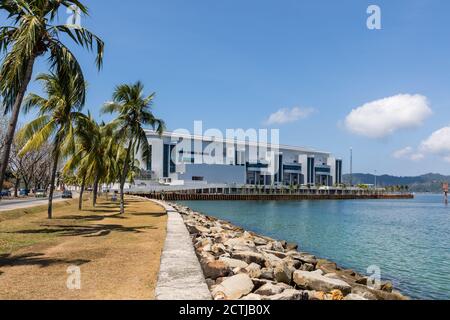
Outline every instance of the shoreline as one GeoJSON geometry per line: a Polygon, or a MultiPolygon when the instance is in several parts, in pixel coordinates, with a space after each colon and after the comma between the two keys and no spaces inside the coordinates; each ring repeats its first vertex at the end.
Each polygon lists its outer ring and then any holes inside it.
{"type": "Polygon", "coordinates": [[[150,199],[166,201],[249,201],[297,201],[310,200],[314,201],[333,200],[391,200],[414,199],[414,194],[331,194],[251,194],[245,193],[239,194],[209,193],[211,192],[203,193],[164,192],[155,192],[151,193],[130,193],[130,195],[144,197],[150,199]]]}
{"type": "Polygon", "coordinates": [[[377,284],[371,284],[368,277],[360,274],[351,269],[343,269],[335,263],[325,259],[321,259],[309,253],[300,251],[297,244],[289,243],[249,231],[225,221],[200,213],[180,204],[170,203],[181,215],[192,239],[192,243],[204,274],[209,289],[214,300],[379,300],[408,300],[409,298],[393,288],[392,283],[388,281],[382,281],[377,284]]]}

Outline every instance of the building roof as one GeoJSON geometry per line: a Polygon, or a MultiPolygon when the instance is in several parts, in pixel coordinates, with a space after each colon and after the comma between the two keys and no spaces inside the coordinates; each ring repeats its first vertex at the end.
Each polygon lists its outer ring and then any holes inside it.
{"type": "MultiPolygon", "coordinates": [[[[294,151],[298,152],[316,154],[320,154],[330,156],[332,153],[321,151],[306,147],[301,147],[286,145],[279,144],[279,145],[268,143],[259,143],[252,141],[247,141],[232,139],[227,139],[209,136],[206,136],[187,134],[165,131],[162,136],[169,138],[180,138],[194,140],[199,140],[205,142],[234,143],[243,145],[256,146],[260,146],[265,147],[269,149],[274,149],[294,151]]],[[[151,136],[158,137],[158,133],[153,130],[146,130],[147,136],[151,136]]]]}

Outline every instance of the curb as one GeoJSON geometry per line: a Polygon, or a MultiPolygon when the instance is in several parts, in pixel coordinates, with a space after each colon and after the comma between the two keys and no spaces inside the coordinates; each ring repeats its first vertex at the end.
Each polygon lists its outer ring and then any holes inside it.
{"type": "Polygon", "coordinates": [[[155,296],[156,300],[212,300],[211,294],[207,286],[204,275],[192,244],[192,240],[181,216],[176,210],[164,202],[155,200],[149,200],[164,207],[168,215],[167,230],[167,234],[161,258],[160,270],[158,276],[157,285],[155,291],[155,296]]]}

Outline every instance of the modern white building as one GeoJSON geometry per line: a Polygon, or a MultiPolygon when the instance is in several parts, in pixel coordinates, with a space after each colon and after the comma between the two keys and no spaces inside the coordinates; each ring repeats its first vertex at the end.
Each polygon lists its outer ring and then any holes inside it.
{"type": "Polygon", "coordinates": [[[140,163],[147,179],[154,180],[171,185],[204,184],[251,185],[295,185],[328,186],[338,185],[342,183],[342,160],[334,158],[330,153],[318,151],[312,149],[265,143],[258,143],[234,139],[226,139],[167,132],[160,136],[153,131],[148,131],[147,135],[151,150],[151,156],[148,163],[140,163]]]}

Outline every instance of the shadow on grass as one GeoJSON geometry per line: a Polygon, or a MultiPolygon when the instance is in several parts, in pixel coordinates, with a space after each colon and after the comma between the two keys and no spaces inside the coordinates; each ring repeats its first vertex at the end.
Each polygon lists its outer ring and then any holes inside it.
{"type": "Polygon", "coordinates": [[[143,216],[156,217],[160,217],[165,216],[168,214],[164,212],[157,213],[159,212],[156,213],[129,213],[130,215],[135,216],[143,216]]]}
{"type": "Polygon", "coordinates": [[[157,229],[156,227],[150,226],[126,227],[121,225],[107,224],[98,224],[96,225],[88,225],[90,226],[82,225],[40,225],[44,229],[24,230],[12,232],[10,233],[15,234],[58,234],[62,236],[72,236],[95,237],[99,237],[108,235],[113,232],[130,233],[140,233],[144,230],[153,229],[157,229]]]}
{"type": "Polygon", "coordinates": [[[42,268],[54,265],[60,264],[75,265],[79,266],[90,262],[90,260],[78,259],[73,260],[52,258],[45,257],[45,255],[41,253],[29,253],[20,255],[4,254],[0,254],[0,267],[28,266],[36,265],[42,268]]]}
{"type": "Polygon", "coordinates": [[[58,220],[66,220],[85,221],[102,221],[106,219],[117,219],[121,220],[124,219],[128,219],[124,216],[119,214],[116,214],[112,215],[104,215],[106,216],[100,215],[88,215],[84,216],[80,215],[71,215],[58,218],[58,220]]]}

